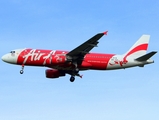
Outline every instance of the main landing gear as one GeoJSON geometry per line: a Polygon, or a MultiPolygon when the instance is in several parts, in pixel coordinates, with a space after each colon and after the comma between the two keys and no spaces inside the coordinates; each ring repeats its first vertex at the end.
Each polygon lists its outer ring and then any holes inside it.
{"type": "Polygon", "coordinates": [[[81,78],[83,77],[81,76],[84,76],[79,74],[79,69],[77,68],[73,71],[72,71],[70,79],[70,82],[74,82],[75,80],[75,76],[77,76],[81,78]]]}
{"type": "Polygon", "coordinates": [[[74,82],[75,78],[75,75],[78,75],[79,69],[77,67],[77,63],[74,63],[75,68],[72,72],[72,74],[70,78],[70,82],[74,82]]]}
{"type": "MultiPolygon", "coordinates": [[[[70,82],[74,82],[75,80],[75,76],[73,75],[71,75],[70,80],[70,82]]],[[[81,78],[82,78],[83,75],[78,74],[74,74],[77,76],[81,78]]]]}
{"type": "Polygon", "coordinates": [[[20,70],[20,74],[23,74],[24,72],[24,65],[22,65],[22,69],[20,70]]]}
{"type": "Polygon", "coordinates": [[[82,75],[79,74],[79,68],[77,67],[77,63],[75,61],[73,64],[75,68],[73,68],[75,69],[71,71],[70,76],[71,74],[70,81],[70,82],[74,82],[75,80],[75,76],[79,76],[78,77],[82,78],[82,75]]]}
{"type": "Polygon", "coordinates": [[[74,82],[75,78],[75,76],[71,76],[70,78],[70,82],[74,82]]]}

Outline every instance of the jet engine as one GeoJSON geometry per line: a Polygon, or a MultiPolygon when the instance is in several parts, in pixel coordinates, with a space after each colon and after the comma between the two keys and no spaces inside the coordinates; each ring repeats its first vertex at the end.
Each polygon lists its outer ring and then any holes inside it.
{"type": "Polygon", "coordinates": [[[47,69],[45,70],[46,78],[57,78],[63,76],[65,76],[66,73],[63,72],[58,70],[52,69],[47,69]]]}

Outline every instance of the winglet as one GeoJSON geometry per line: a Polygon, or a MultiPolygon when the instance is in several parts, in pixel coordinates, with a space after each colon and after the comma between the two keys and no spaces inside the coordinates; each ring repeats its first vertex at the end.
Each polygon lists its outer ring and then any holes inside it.
{"type": "Polygon", "coordinates": [[[107,35],[108,31],[106,31],[102,33],[105,35],[107,35]]]}

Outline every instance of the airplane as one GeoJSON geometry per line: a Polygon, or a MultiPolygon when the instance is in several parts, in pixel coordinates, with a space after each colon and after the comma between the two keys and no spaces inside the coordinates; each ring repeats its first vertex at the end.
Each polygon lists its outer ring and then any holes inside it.
{"type": "Polygon", "coordinates": [[[88,70],[106,70],[123,69],[131,67],[139,66],[140,67],[144,67],[144,65],[154,63],[154,60],[149,59],[153,56],[153,55],[157,53],[157,51],[153,51],[149,53],[146,54],[150,37],[150,35],[142,35],[136,43],[125,53],[121,55],[115,54],[94,53],[90,53],[91,50],[95,47],[96,47],[99,42],[99,40],[102,36],[107,35],[108,30],[107,32],[99,33],[97,34],[88,40],[71,51],[55,50],[32,49],[29,48],[25,49],[19,49],[13,50],[9,53],[6,54],[2,56],[2,60],[5,62],[12,64],[21,65],[20,75],[21,74],[23,74],[24,70],[24,66],[34,66],[49,67],[45,71],[46,78],[58,78],[66,75],[67,74],[71,75],[70,80],[70,82],[74,82],[76,76],[83,78],[81,77],[83,76],[79,74],[79,71],[88,70]]]}

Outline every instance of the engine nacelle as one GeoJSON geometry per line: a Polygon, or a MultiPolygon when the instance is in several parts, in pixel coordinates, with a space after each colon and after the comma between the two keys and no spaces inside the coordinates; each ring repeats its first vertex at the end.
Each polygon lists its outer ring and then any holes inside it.
{"type": "Polygon", "coordinates": [[[63,76],[65,76],[66,73],[62,72],[58,70],[52,69],[47,69],[45,70],[46,78],[57,78],[63,76]]]}

